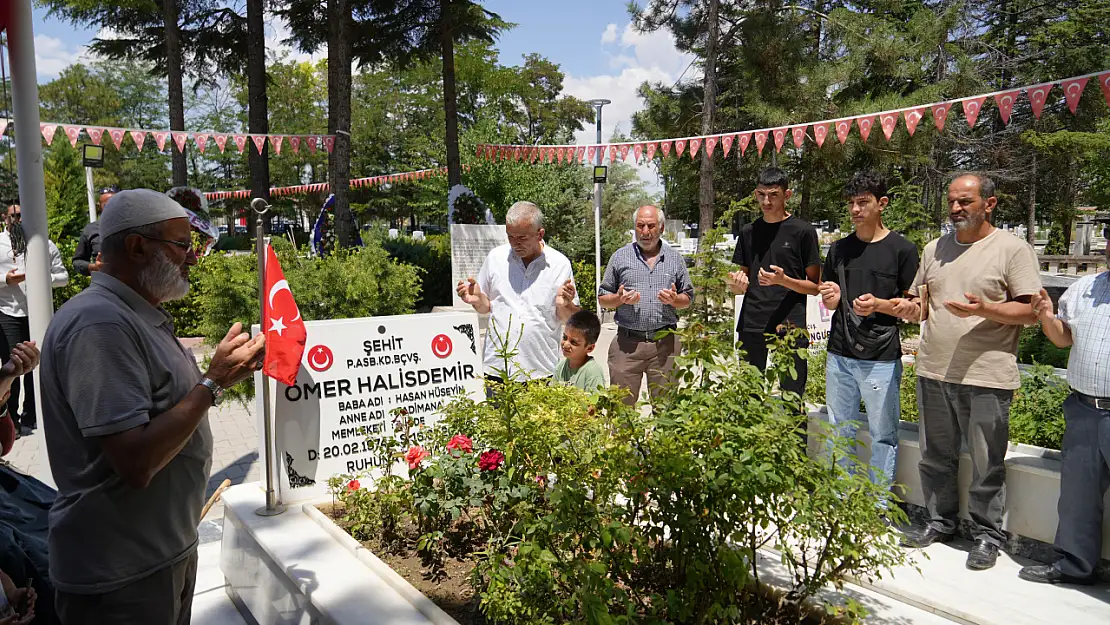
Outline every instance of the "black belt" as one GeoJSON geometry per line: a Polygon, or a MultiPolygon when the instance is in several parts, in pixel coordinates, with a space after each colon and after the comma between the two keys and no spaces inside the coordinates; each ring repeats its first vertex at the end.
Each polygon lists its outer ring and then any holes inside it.
{"type": "Polygon", "coordinates": [[[1073,393],[1080,402],[1085,404],[1098,410],[1103,410],[1110,411],[1110,398],[1103,398],[1087,395],[1072,389],[1073,393]]]}
{"type": "Polygon", "coordinates": [[[662,335],[666,332],[672,331],[677,329],[677,325],[670,325],[651,331],[635,330],[622,327],[618,327],[618,335],[621,336],[649,342],[656,342],[666,337],[662,335]]]}

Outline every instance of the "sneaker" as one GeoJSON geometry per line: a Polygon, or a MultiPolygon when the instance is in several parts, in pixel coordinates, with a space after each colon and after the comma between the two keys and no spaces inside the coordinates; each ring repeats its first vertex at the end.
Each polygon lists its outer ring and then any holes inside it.
{"type": "Polygon", "coordinates": [[[19,436],[30,436],[34,433],[35,429],[29,426],[20,426],[19,431],[19,436]]]}

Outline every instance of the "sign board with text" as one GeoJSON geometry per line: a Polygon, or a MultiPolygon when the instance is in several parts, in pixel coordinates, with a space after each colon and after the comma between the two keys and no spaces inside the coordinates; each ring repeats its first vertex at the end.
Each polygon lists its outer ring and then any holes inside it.
{"type": "MultiPolygon", "coordinates": [[[[825,348],[831,328],[832,311],[827,310],[819,296],[807,296],[807,327],[810,337],[810,352],[818,352],[825,348]]],[[[736,294],[734,304],[734,328],[737,327],[744,296],[736,294]]],[[[736,337],[734,332],[734,342],[736,337]]]]}
{"type": "Polygon", "coordinates": [[[459,298],[455,288],[459,281],[472,277],[476,278],[488,253],[496,247],[509,243],[504,225],[485,225],[451,224],[451,264],[452,278],[451,285],[453,306],[458,307],[468,306],[459,298]]]}
{"type": "MultiPolygon", "coordinates": [[[[307,322],[307,342],[296,386],[287,386],[270,380],[273,420],[275,482],[280,501],[290,503],[318,498],[328,493],[327,479],[339,474],[380,476],[383,468],[374,440],[401,435],[395,432],[393,410],[403,407],[418,424],[411,433],[417,443],[426,438],[432,426],[440,421],[440,409],[460,395],[480,400],[483,395],[482,357],[477,351],[478,315],[460,312],[307,322]]],[[[256,393],[256,414],[262,415],[261,393],[256,393]]],[[[404,463],[397,463],[393,472],[404,474],[404,463]]],[[[261,389],[261,373],[255,374],[256,389],[261,389]]]]}

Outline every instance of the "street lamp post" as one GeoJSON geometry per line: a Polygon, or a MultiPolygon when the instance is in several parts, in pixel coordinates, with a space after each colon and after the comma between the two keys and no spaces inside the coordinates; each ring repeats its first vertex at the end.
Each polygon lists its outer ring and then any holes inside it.
{"type": "MultiPolygon", "coordinates": [[[[594,294],[599,318],[602,312],[599,296],[602,277],[601,272],[601,238],[600,229],[602,193],[602,183],[595,179],[594,192],[594,216],[595,238],[595,290],[594,294]]],[[[602,107],[612,102],[607,99],[594,99],[589,102],[596,110],[596,136],[597,144],[595,154],[595,166],[601,166],[603,158],[601,146],[602,138],[602,107]]]]}

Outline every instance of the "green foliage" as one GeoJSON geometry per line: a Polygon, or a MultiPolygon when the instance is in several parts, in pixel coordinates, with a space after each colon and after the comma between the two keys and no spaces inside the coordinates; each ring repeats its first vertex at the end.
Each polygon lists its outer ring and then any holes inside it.
{"type": "Polygon", "coordinates": [[[1052,368],[1047,365],[1037,364],[1031,372],[1022,374],[1022,386],[1015,394],[1011,404],[1009,427],[1011,441],[1055,449],[1061,449],[1065,424],[1062,404],[1071,392],[1066,381],[1056,376],[1052,368]]]}
{"type": "Polygon", "coordinates": [[[715,248],[722,241],[735,212],[742,209],[740,204],[734,204],[719,216],[716,226],[703,234],[694,257],[694,266],[689,270],[691,281],[695,290],[695,299],[690,307],[681,312],[684,317],[699,323],[715,336],[733,337],[735,330],[733,319],[735,297],[727,285],[726,280],[729,272],[737,269],[731,262],[731,250],[715,248]]]}
{"type": "Polygon", "coordinates": [[[905,421],[912,422],[919,422],[919,417],[916,390],[917,377],[915,367],[912,363],[904,367],[902,378],[900,384],[900,418],[905,421]]]}
{"type": "Polygon", "coordinates": [[[86,180],[80,154],[65,141],[61,140],[55,143],[47,153],[43,164],[50,239],[56,242],[77,238],[89,220],[86,180]]]}
{"type": "MultiPolygon", "coordinates": [[[[1022,372],[1022,385],[1015,393],[1010,407],[1009,436],[1012,442],[1032,445],[1060,450],[1065,425],[1062,406],[1070,391],[1067,382],[1056,376],[1052,367],[1045,364],[1035,364],[1031,372],[1022,372]]],[[[916,389],[917,376],[913,364],[905,367],[900,386],[900,398],[901,420],[909,422],[919,422],[916,389]]],[[[819,356],[811,356],[809,362],[809,378],[806,391],[806,400],[815,403],[824,403],[825,359],[823,351],[819,356]]]]}
{"type": "Polygon", "coordinates": [[[90,279],[76,272],[72,265],[72,259],[78,239],[73,238],[54,240],[58,248],[65,268],[70,277],[66,286],[52,290],[53,301],[55,311],[70,299],[88,286],[90,279]]]}
{"type": "MultiPolygon", "coordinates": [[[[594,260],[578,260],[572,262],[572,270],[580,301],[581,308],[597,313],[596,284],[596,266],[594,260]]],[[[604,277],[605,264],[600,268],[604,277]]]]}
{"type": "MultiPolygon", "coordinates": [[[[410,464],[411,481],[399,486],[410,494],[413,525],[407,540],[422,556],[431,576],[439,575],[449,556],[476,563],[471,577],[483,616],[491,621],[519,623],[610,622],[692,623],[705,622],[758,623],[770,621],[781,605],[796,607],[848,574],[870,579],[907,559],[873,503],[885,495],[864,476],[852,476],[836,463],[808,460],[796,434],[806,420],[796,399],[772,393],[778,377],[790,374],[776,361],[768,375],[740,361],[727,338],[712,340],[706,327],[695,321],[681,333],[687,352],[677,360],[677,383],[657,399],[650,414],[625,405],[618,387],[588,395],[572,387],[510,381],[494,389],[491,402],[461,398],[445,407],[443,424],[433,431],[430,459],[410,464]],[[788,588],[781,601],[769,600],[759,587],[756,551],[769,545],[781,552],[788,588]]],[[[344,486],[352,475],[332,481],[349,526],[361,522],[360,535],[373,539],[383,528],[382,500],[407,502],[391,479],[384,483],[382,496],[345,493],[344,486]]],[[[510,345],[500,353],[506,364],[515,355],[510,345]]],[[[402,450],[408,443],[407,433],[398,432],[402,450]]]]}
{"type": "Polygon", "coordinates": [[[1070,353],[1070,347],[1061,348],[1054,345],[1044,334],[1039,326],[1031,326],[1023,329],[1020,336],[1018,352],[1018,362],[1024,364],[1042,364],[1058,368],[1067,368],[1068,360],[1070,353]]]}
{"type": "Polygon", "coordinates": [[[807,362],[807,381],[804,398],[806,402],[818,405],[826,405],[826,381],[827,352],[823,349],[818,352],[810,355],[807,362]]]}
{"type": "Polygon", "coordinates": [[[451,254],[450,237],[445,235],[429,235],[421,242],[405,236],[394,239],[381,237],[381,245],[394,260],[419,268],[421,272],[421,287],[415,309],[428,312],[434,306],[451,306],[454,286],[451,282],[451,254]]]}
{"type": "MultiPolygon", "coordinates": [[[[419,268],[396,261],[376,242],[370,241],[363,247],[335,253],[325,258],[307,257],[284,240],[275,238],[272,242],[301,313],[306,321],[406,314],[413,313],[421,284],[419,268]]],[[[198,316],[193,327],[208,345],[217,345],[234,323],[241,322],[246,328],[259,322],[259,309],[257,261],[254,254],[234,255],[215,253],[201,259],[191,273],[192,295],[178,305],[181,314],[193,313],[198,316]]],[[[228,394],[243,401],[253,396],[253,383],[248,380],[228,394]]]]}

